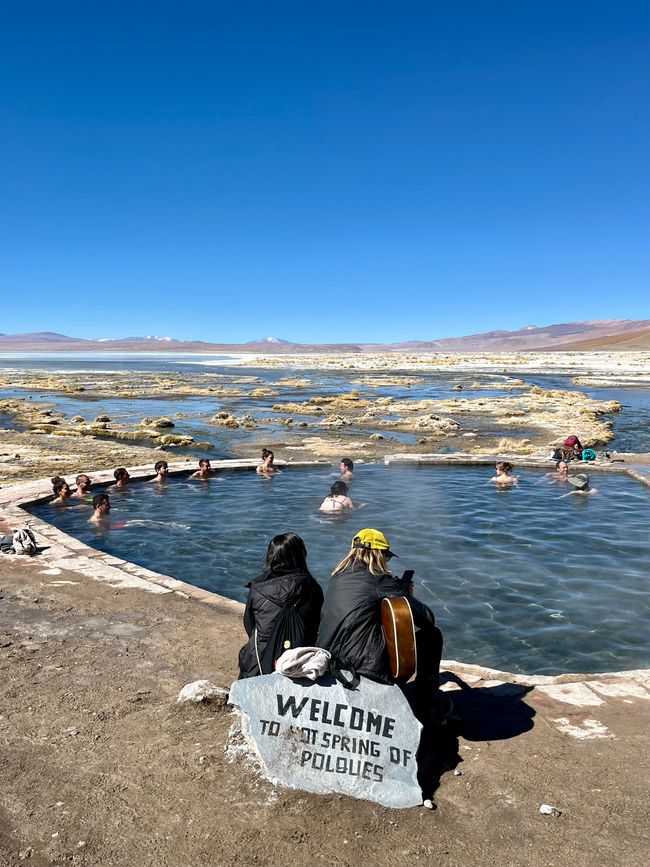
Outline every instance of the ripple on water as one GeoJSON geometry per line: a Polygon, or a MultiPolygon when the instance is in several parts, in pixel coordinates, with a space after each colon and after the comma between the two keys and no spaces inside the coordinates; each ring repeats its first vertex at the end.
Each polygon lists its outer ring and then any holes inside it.
{"type": "Polygon", "coordinates": [[[293,529],[305,539],[313,572],[325,587],[331,570],[348,549],[353,534],[366,525],[383,529],[400,557],[395,570],[416,569],[416,595],[433,608],[445,637],[445,656],[525,673],[593,672],[647,666],[650,662],[648,627],[649,496],[647,490],[629,477],[598,475],[598,495],[558,499],[557,487],[537,484],[542,473],[529,470],[517,471],[521,482],[504,497],[487,481],[493,471],[467,467],[404,468],[373,465],[358,468],[350,492],[354,501],[365,504],[363,511],[331,516],[317,510],[332,481],[331,471],[318,468],[290,469],[269,480],[247,471],[229,471],[210,481],[172,479],[164,490],[155,485],[135,484],[125,492],[112,491],[114,527],[106,533],[87,523],[88,511],[85,507],[57,508],[44,504],[34,511],[60,528],[103,550],[232,598],[245,600],[247,582],[257,574],[270,536],[293,529]]]}

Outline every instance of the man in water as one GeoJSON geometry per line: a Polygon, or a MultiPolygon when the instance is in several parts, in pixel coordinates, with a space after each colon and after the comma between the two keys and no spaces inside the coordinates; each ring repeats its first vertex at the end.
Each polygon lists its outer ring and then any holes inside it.
{"type": "Polygon", "coordinates": [[[93,515],[90,517],[89,522],[100,524],[107,517],[110,511],[110,499],[108,495],[104,493],[99,493],[94,496],[92,502],[93,510],[93,515]]]}
{"type": "Polygon", "coordinates": [[[164,484],[167,480],[168,476],[168,463],[164,460],[160,460],[155,463],[154,468],[156,475],[151,481],[156,482],[160,484],[164,484]]]}
{"type": "Polygon", "coordinates": [[[192,474],[189,478],[193,478],[206,479],[211,477],[216,473],[211,467],[210,461],[207,459],[201,459],[199,462],[199,470],[192,474]]]}
{"type": "Polygon", "coordinates": [[[348,482],[352,480],[353,476],[354,467],[353,462],[350,458],[342,458],[340,462],[339,469],[342,481],[348,482]]]}
{"type": "Polygon", "coordinates": [[[80,474],[76,476],[76,491],[71,495],[74,497],[84,499],[88,497],[89,492],[91,485],[91,478],[86,474],[80,474]]]}
{"type": "Polygon", "coordinates": [[[115,470],[113,474],[115,479],[115,484],[111,485],[111,488],[123,489],[127,487],[130,479],[130,475],[125,467],[120,467],[115,470]]]}

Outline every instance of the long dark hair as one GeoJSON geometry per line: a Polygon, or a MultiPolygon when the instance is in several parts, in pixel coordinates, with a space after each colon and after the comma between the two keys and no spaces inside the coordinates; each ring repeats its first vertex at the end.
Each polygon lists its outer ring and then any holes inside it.
{"type": "Polygon", "coordinates": [[[330,491],[330,496],[334,497],[337,496],[347,496],[348,492],[348,486],[342,481],[337,481],[332,484],[330,491]]]}
{"type": "Polygon", "coordinates": [[[307,553],[305,545],[301,537],[294,533],[290,532],[274,536],[269,543],[264,564],[269,571],[276,571],[299,572],[310,574],[306,561],[307,553]]]}

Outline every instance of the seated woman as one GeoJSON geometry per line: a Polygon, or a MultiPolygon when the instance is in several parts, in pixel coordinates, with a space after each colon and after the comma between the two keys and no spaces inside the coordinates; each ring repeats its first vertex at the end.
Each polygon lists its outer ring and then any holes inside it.
{"type": "Polygon", "coordinates": [[[264,572],[248,584],[249,593],[244,614],[244,626],[249,637],[239,654],[240,679],[274,672],[276,659],[289,647],[311,646],[315,643],[323,600],[323,591],[309,571],[306,560],[307,554],[303,540],[296,534],[290,533],[275,536],[269,543],[266,555],[264,572]]]}
{"type": "Polygon", "coordinates": [[[110,488],[114,488],[123,489],[127,487],[130,479],[130,475],[125,467],[120,467],[115,470],[113,474],[115,479],[115,484],[111,485],[110,488]]]}
{"type": "Polygon", "coordinates": [[[274,466],[274,452],[265,448],[262,451],[262,463],[257,468],[256,473],[264,475],[271,475],[280,471],[274,466]]]}
{"type": "Polygon", "coordinates": [[[510,462],[504,461],[500,461],[495,464],[496,475],[489,480],[499,485],[515,485],[518,481],[518,477],[509,475],[514,466],[510,462]]]}
{"type": "MultiPolygon", "coordinates": [[[[352,667],[358,674],[388,685],[393,682],[381,621],[381,601],[383,597],[412,595],[412,585],[406,588],[396,580],[388,568],[388,561],[394,555],[384,534],[377,530],[368,528],[361,531],[353,538],[351,549],[335,568],[326,594],[316,646],[329,650],[338,667],[352,667]]],[[[439,669],[443,643],[441,631],[436,627],[433,613],[426,605],[410,597],[416,631],[418,670],[415,683],[415,713],[422,722],[430,722],[435,718],[440,719],[449,713],[451,704],[438,696],[439,669]]]]}
{"type": "Polygon", "coordinates": [[[76,478],[75,482],[76,484],[76,489],[72,496],[76,498],[84,499],[88,497],[92,483],[90,477],[86,474],[79,474],[76,478]]]}
{"type": "Polygon", "coordinates": [[[66,503],[70,498],[72,494],[70,487],[63,477],[56,476],[51,479],[53,490],[55,497],[51,502],[53,504],[60,505],[66,503]]]}
{"type": "Polygon", "coordinates": [[[348,492],[348,486],[342,481],[337,481],[331,486],[330,493],[323,501],[319,510],[326,512],[340,512],[354,507],[351,499],[347,496],[348,492]]]}

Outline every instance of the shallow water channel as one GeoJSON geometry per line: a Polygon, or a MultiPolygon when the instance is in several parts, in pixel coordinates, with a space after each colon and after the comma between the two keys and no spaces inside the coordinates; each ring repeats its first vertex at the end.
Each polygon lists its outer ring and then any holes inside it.
{"type": "Polygon", "coordinates": [[[88,523],[90,505],[54,506],[40,503],[33,512],[96,548],[232,598],[246,600],[246,583],[257,574],[270,536],[291,530],[305,538],[312,572],[325,587],[334,564],[348,551],[352,535],[365,526],[383,529],[400,558],[391,562],[394,573],[415,568],[416,596],[432,607],[445,637],[444,656],[521,673],[599,672],[644,667],[650,665],[648,567],[650,560],[650,491],[625,475],[592,473],[592,483],[599,492],[589,497],[559,497],[571,489],[534,470],[518,470],[519,484],[511,490],[497,490],[489,481],[492,470],[473,467],[387,467],[378,464],[359,467],[349,492],[358,509],[343,515],[326,516],[317,509],[335,477],[331,468],[291,468],[269,479],[248,471],[225,471],[209,481],[173,478],[163,488],[154,483],[135,483],[125,492],[110,490],[112,509],[106,528],[88,523]]]}

